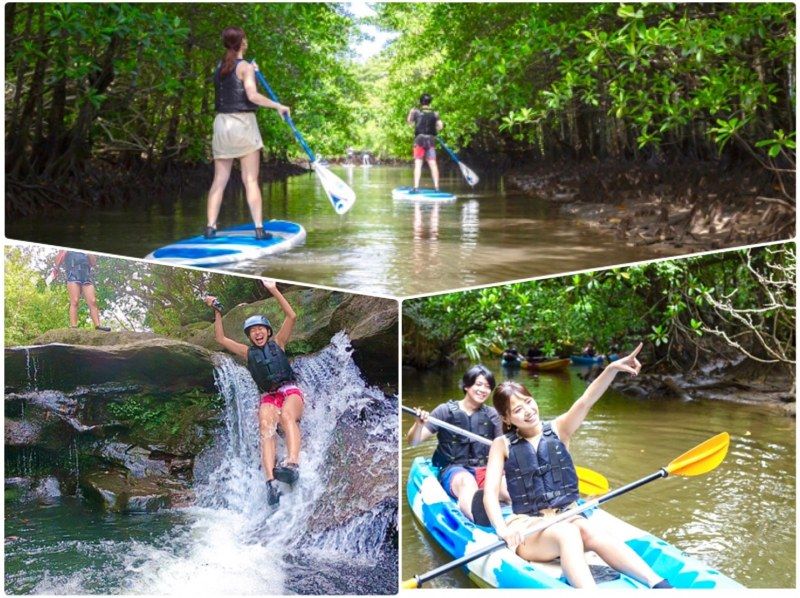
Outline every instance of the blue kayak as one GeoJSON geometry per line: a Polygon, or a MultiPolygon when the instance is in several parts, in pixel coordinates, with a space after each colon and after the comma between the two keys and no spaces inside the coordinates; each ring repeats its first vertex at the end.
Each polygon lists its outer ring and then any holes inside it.
{"type": "Polygon", "coordinates": [[[449,193],[428,188],[418,188],[415,192],[412,187],[405,186],[393,189],[392,194],[393,199],[397,200],[420,201],[446,203],[457,200],[457,196],[449,193]]]}
{"type": "Polygon", "coordinates": [[[156,250],[144,258],[170,264],[201,267],[209,267],[237,262],[253,260],[285,252],[302,243],[306,237],[306,231],[300,224],[279,220],[264,221],[264,230],[272,235],[271,239],[259,240],[254,237],[254,224],[245,224],[218,231],[214,238],[208,239],[201,235],[179,241],[156,250]]]}
{"type": "MultiPolygon", "coordinates": [[[[416,519],[446,552],[454,559],[494,543],[499,539],[491,527],[478,526],[466,518],[438,482],[438,470],[432,466],[429,459],[417,457],[412,464],[407,485],[407,498],[416,519]]],[[[608,529],[621,538],[657,572],[677,588],[743,588],[739,583],[680,551],[666,542],[615,517],[598,507],[588,512],[591,519],[596,518],[608,529]]],[[[559,562],[535,563],[524,560],[507,548],[500,548],[465,565],[466,574],[480,587],[511,588],[571,589],[563,575],[559,562]]],[[[645,585],[630,577],[610,570],[595,553],[587,553],[587,560],[594,570],[604,571],[598,584],[601,589],[648,589],[645,585]]]]}
{"type": "Polygon", "coordinates": [[[570,358],[573,364],[580,365],[585,365],[602,364],[604,361],[604,356],[599,356],[591,357],[580,355],[571,355],[570,358]]]}

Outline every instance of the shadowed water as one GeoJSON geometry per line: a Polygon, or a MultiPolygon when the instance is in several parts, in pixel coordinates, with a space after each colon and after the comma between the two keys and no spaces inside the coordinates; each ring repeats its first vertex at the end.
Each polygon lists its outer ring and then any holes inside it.
{"type": "MultiPolygon", "coordinates": [[[[612,489],[654,472],[679,455],[719,432],[728,431],[732,439],[727,459],[711,473],[692,478],[672,477],[654,482],[607,503],[604,508],[628,522],[667,541],[750,588],[790,588],[796,585],[796,497],[796,427],[795,420],[754,406],[721,402],[683,401],[654,396],[646,399],[631,398],[609,390],[593,409],[569,446],[577,464],[606,475],[612,489]]],[[[527,372],[502,370],[495,365],[497,382],[512,376],[527,386],[539,404],[542,419],[546,421],[564,413],[588,385],[579,375],[588,370],[574,367],[562,375],[532,375],[527,372]]],[[[421,373],[403,370],[403,405],[429,409],[446,400],[464,397],[458,386],[465,369],[443,368],[421,373]]],[[[402,502],[403,532],[402,579],[407,579],[451,560],[415,520],[404,497],[402,502]]],[[[413,457],[431,455],[435,447],[435,438],[414,448],[405,443],[402,452],[403,489],[413,457]]],[[[431,587],[474,587],[466,575],[457,570],[431,582],[431,587]]],[[[413,424],[413,417],[403,415],[402,434],[413,424]]]]}
{"type": "MultiPolygon", "coordinates": [[[[521,195],[506,188],[504,179],[484,174],[479,185],[471,189],[456,170],[447,167],[440,187],[459,196],[455,203],[437,206],[391,199],[391,189],[411,183],[411,167],[331,168],[353,187],[359,199],[346,216],[336,215],[313,173],[263,185],[265,217],[295,221],[307,228],[307,243],[287,253],[253,262],[222,267],[227,270],[380,294],[404,296],[618,264],[659,257],[652,250],[626,246],[615,239],[560,215],[555,204],[521,195]]],[[[7,235],[12,238],[141,258],[159,247],[200,233],[205,225],[205,195],[151,201],[142,205],[7,220],[7,235]]],[[[226,197],[219,222],[220,228],[250,221],[244,197],[226,197]]],[[[427,173],[422,185],[431,185],[427,173]]]]}

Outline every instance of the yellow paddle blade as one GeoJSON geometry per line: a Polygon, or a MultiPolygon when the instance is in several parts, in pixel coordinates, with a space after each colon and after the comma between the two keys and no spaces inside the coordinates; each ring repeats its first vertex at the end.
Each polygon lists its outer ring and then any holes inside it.
{"type": "Polygon", "coordinates": [[[726,431],[709,439],[673,460],[665,468],[669,474],[688,476],[694,476],[706,473],[717,467],[724,459],[727,453],[730,441],[730,436],[726,431]]]}
{"type": "Polygon", "coordinates": [[[416,578],[411,578],[413,579],[406,580],[401,583],[401,588],[404,589],[417,589],[420,587],[416,578]]]}
{"type": "Polygon", "coordinates": [[[579,482],[579,492],[584,495],[591,496],[604,494],[609,491],[610,486],[608,480],[601,474],[585,467],[576,466],[576,470],[579,482]]]}

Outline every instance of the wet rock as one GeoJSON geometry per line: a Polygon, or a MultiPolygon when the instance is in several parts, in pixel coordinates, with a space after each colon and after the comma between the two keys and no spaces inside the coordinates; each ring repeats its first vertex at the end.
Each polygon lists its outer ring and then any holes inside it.
{"type": "Polygon", "coordinates": [[[115,512],[150,512],[170,506],[172,493],[165,480],[150,477],[142,478],[132,478],[119,471],[109,470],[107,471],[95,471],[83,476],[80,481],[81,488],[86,496],[102,505],[104,509],[115,512]]]}
{"type": "Polygon", "coordinates": [[[12,446],[25,446],[34,444],[38,442],[42,439],[42,432],[43,426],[36,422],[6,418],[4,431],[5,445],[12,446]]]}
{"type": "Polygon", "coordinates": [[[128,470],[134,477],[141,478],[149,476],[166,476],[171,472],[165,461],[152,459],[150,450],[137,446],[116,442],[109,442],[99,447],[97,454],[101,457],[128,470]]]}
{"type": "Polygon", "coordinates": [[[41,479],[34,489],[33,493],[37,500],[42,504],[53,504],[59,501],[62,495],[59,482],[57,478],[53,476],[48,476],[41,479]]]}

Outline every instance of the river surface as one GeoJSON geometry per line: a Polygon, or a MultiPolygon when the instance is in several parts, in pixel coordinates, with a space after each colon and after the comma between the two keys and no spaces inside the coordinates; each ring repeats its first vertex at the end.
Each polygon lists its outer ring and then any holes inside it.
{"type": "MultiPolygon", "coordinates": [[[[606,475],[612,489],[654,472],[679,455],[721,431],[728,431],[732,437],[729,453],[720,467],[701,477],[660,479],[605,504],[604,508],[626,521],[667,541],[750,588],[790,588],[796,586],[796,420],[755,407],[723,402],[688,401],[652,397],[646,400],[628,397],[610,389],[592,410],[569,446],[576,463],[606,475]]],[[[580,376],[588,369],[572,367],[567,374],[534,376],[526,371],[508,372],[497,367],[495,374],[498,383],[511,376],[527,386],[537,400],[544,421],[563,413],[588,385],[580,376]]],[[[442,401],[464,397],[458,386],[465,369],[444,368],[421,373],[403,370],[403,405],[431,409],[442,401]]],[[[404,496],[402,502],[402,579],[408,579],[452,560],[416,521],[404,496]]],[[[413,458],[432,455],[436,443],[434,439],[413,448],[404,442],[402,453],[402,482],[404,487],[413,458]]],[[[460,569],[430,582],[430,587],[475,587],[460,569]]],[[[410,415],[402,416],[403,437],[413,422],[410,415]]]]}
{"type": "MultiPolygon", "coordinates": [[[[330,167],[357,192],[357,202],[348,214],[337,217],[313,173],[263,185],[265,217],[299,222],[307,231],[307,242],[285,254],[223,269],[382,295],[405,296],[588,269],[660,257],[653,250],[623,245],[610,236],[580,225],[576,220],[560,215],[555,204],[525,196],[507,189],[502,177],[485,176],[473,190],[454,169],[445,169],[440,187],[459,196],[457,202],[439,206],[391,199],[392,188],[411,184],[411,167],[334,167],[330,167]]],[[[140,258],[163,245],[201,233],[205,225],[205,194],[198,196],[183,196],[167,202],[154,200],[144,205],[104,208],[6,220],[8,238],[140,258]]],[[[243,196],[225,198],[219,222],[221,228],[251,220],[243,196]]],[[[430,178],[424,170],[423,186],[430,185],[430,178]]]]}

